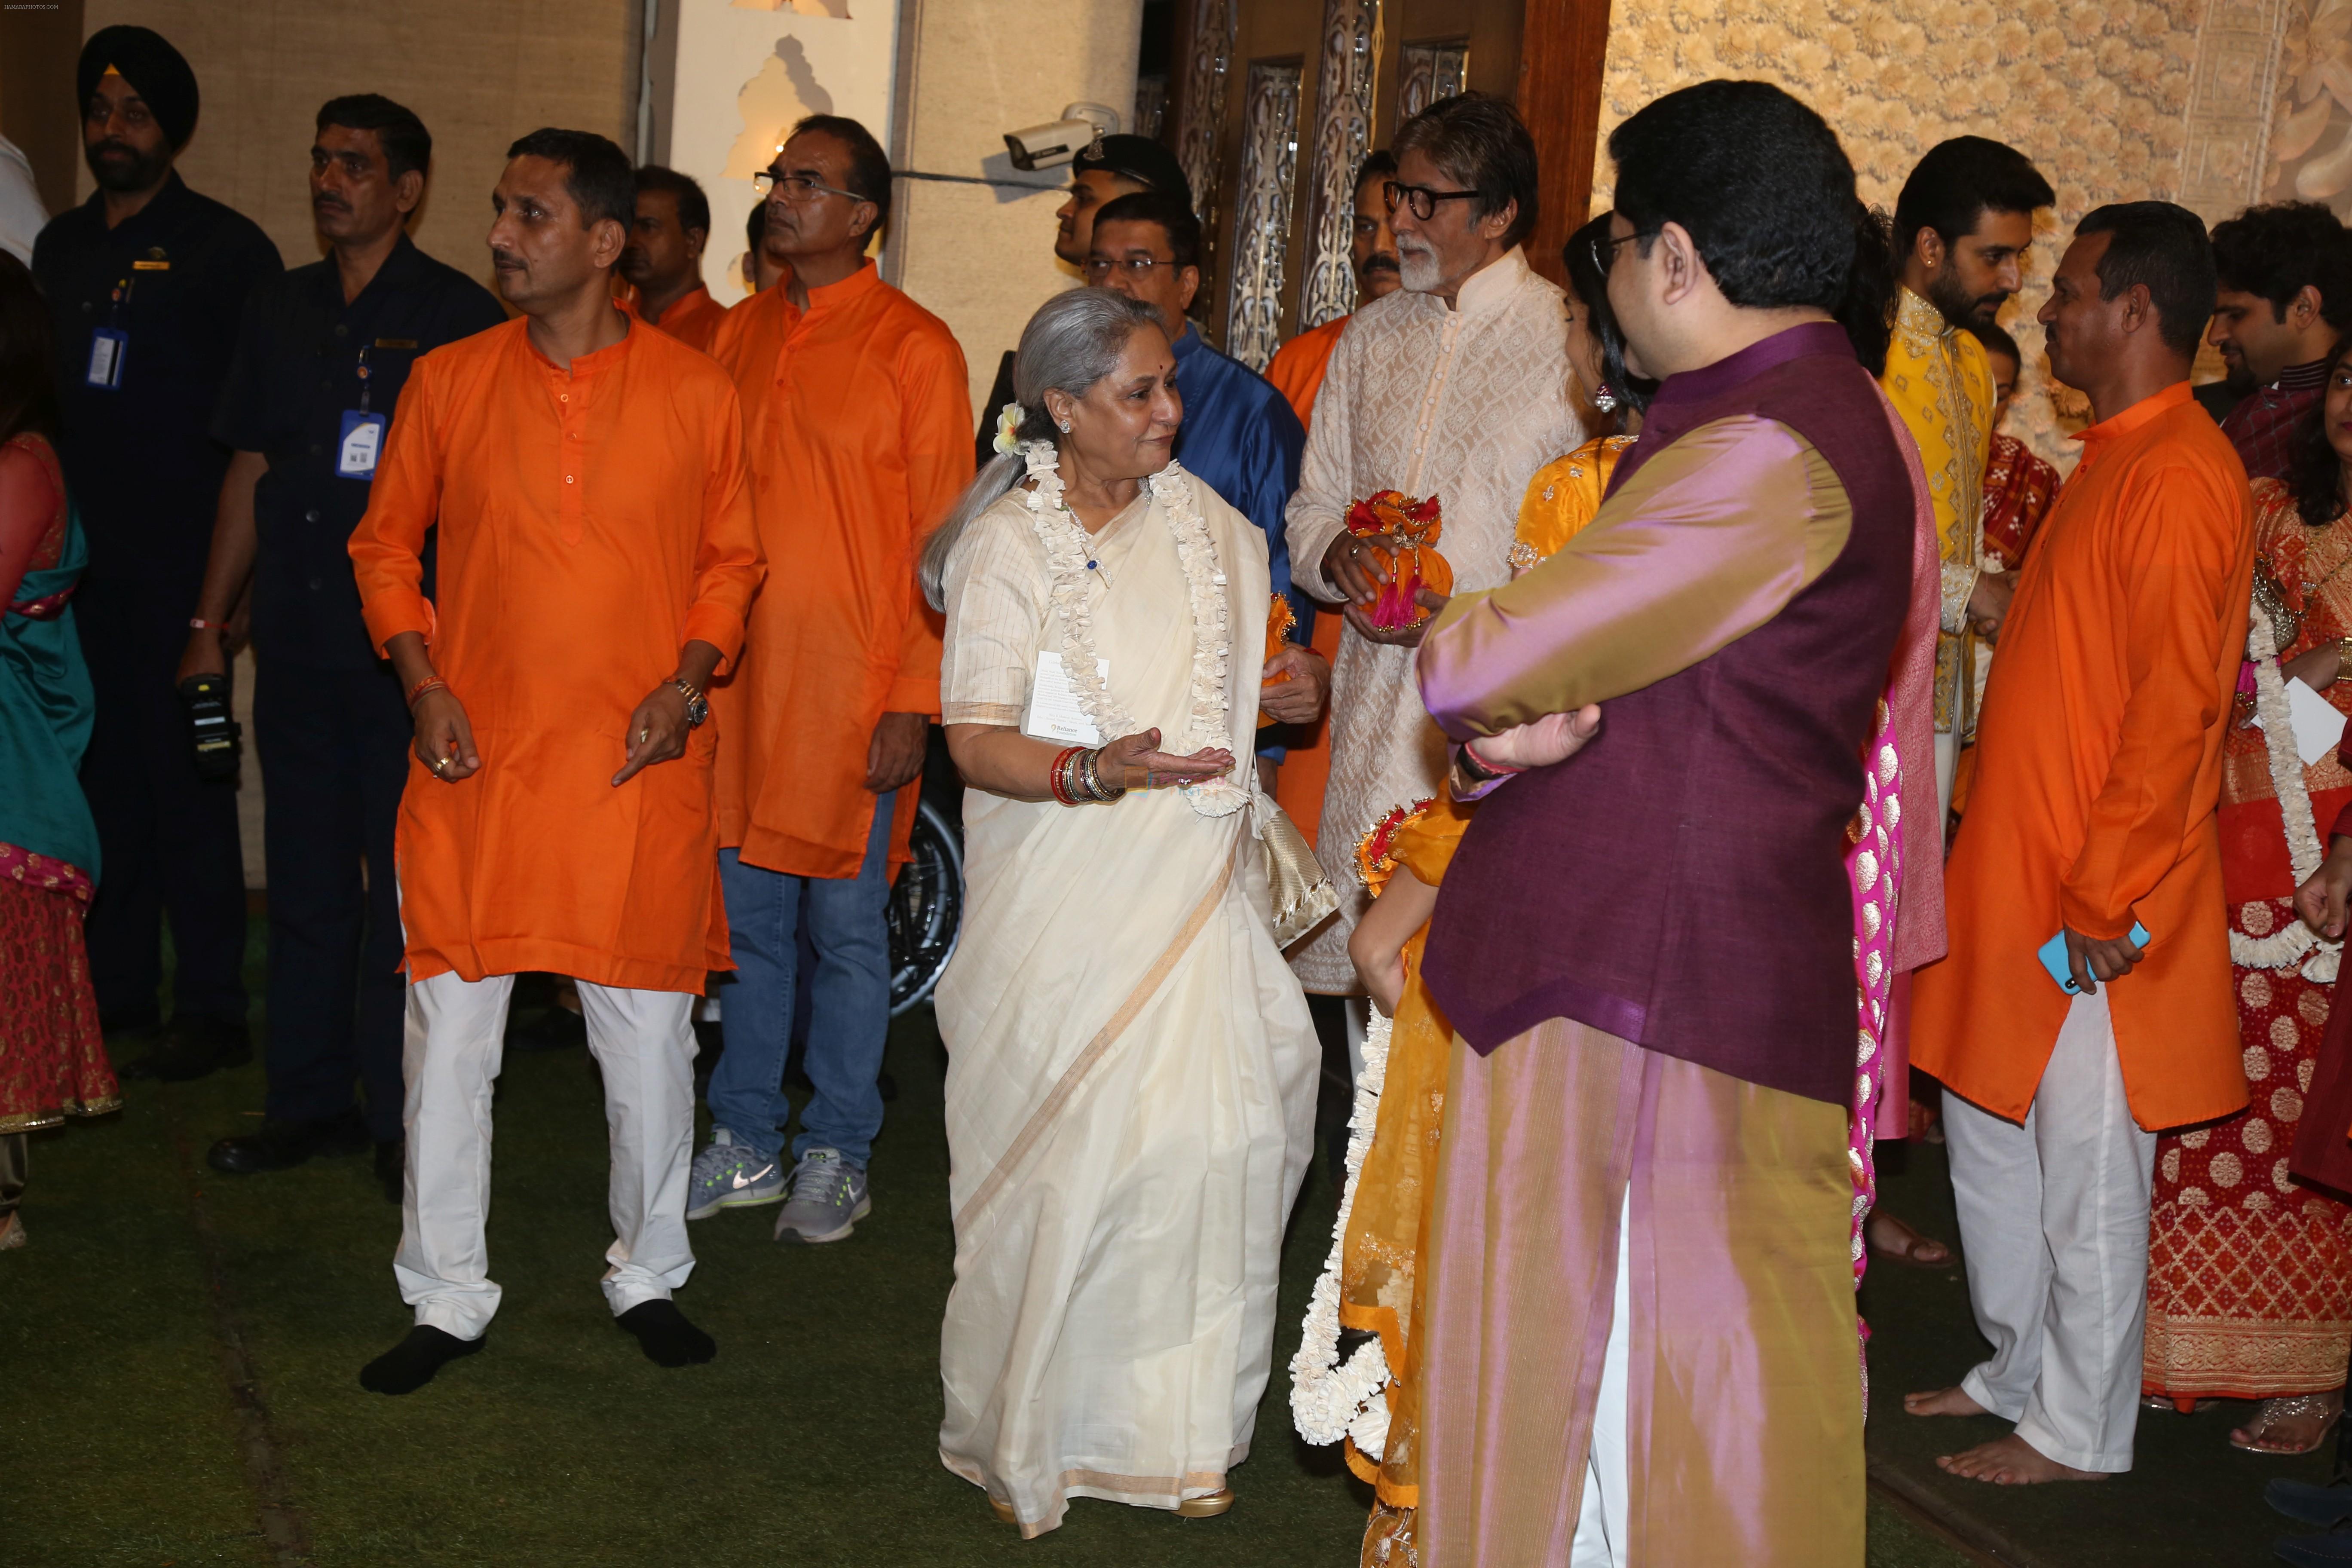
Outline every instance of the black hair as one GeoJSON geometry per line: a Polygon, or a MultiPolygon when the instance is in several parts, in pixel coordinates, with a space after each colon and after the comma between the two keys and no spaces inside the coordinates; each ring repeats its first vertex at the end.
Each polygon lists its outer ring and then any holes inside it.
{"type": "Polygon", "coordinates": [[[58,428],[58,408],[54,371],[53,329],[49,310],[29,268],[12,253],[0,248],[0,444],[29,432],[55,442],[58,428]]]}
{"type": "Polygon", "coordinates": [[[673,169],[657,165],[643,165],[635,170],[634,180],[635,191],[640,195],[647,191],[664,192],[673,195],[681,229],[700,229],[707,237],[710,230],[710,216],[708,199],[698,183],[689,176],[673,169]]]}
{"type": "Polygon", "coordinates": [[[1482,220],[1516,203],[1515,220],[1501,239],[1506,247],[1518,244],[1535,227],[1539,205],[1537,152],[1531,135],[1517,110],[1507,100],[1474,90],[1436,100],[1399,129],[1393,144],[1396,157],[1418,151],[1463,187],[1478,192],[1471,205],[1473,219],[1482,220]]]}
{"type": "Polygon", "coordinates": [[[1574,232],[1562,247],[1562,258],[1570,290],[1585,310],[1590,329],[1601,348],[1602,380],[1633,412],[1643,411],[1660,385],[1657,382],[1633,376],[1624,365],[1624,339],[1607,298],[1607,277],[1595,256],[1595,242],[1605,243],[1610,237],[1611,214],[1604,212],[1574,232]]]}
{"type": "Polygon", "coordinates": [[[616,221],[625,231],[634,220],[635,188],[630,160],[612,140],[591,132],[550,128],[536,130],[509,145],[507,158],[535,157],[567,165],[566,191],[581,211],[583,228],[605,220],[616,221]]]}
{"type": "Polygon", "coordinates": [[[747,248],[756,257],[763,246],[766,225],[767,204],[764,199],[754,203],[747,217],[746,226],[747,248]]]}
{"type": "Polygon", "coordinates": [[[1358,167],[1354,180],[1349,187],[1351,191],[1358,189],[1369,179],[1376,177],[1393,179],[1397,172],[1396,157],[1389,149],[1375,149],[1366,155],[1358,167]]]}
{"type": "Polygon", "coordinates": [[[1130,192],[1104,204],[1094,216],[1094,230],[1098,235],[1105,226],[1124,222],[1148,222],[1162,227],[1177,268],[1198,267],[1202,245],[1201,224],[1188,206],[1173,195],[1153,191],[1130,192]]]}
{"type": "Polygon", "coordinates": [[[330,126],[375,132],[394,179],[412,171],[423,174],[429,170],[433,140],[421,120],[409,109],[382,95],[368,93],[341,96],[329,100],[319,110],[314,131],[322,132],[330,126]]]}
{"type": "Polygon", "coordinates": [[[1845,303],[1863,216],[1852,165],[1832,130],[1815,111],[1768,82],[1716,80],[1695,84],[1657,99],[1618,125],[1608,141],[1616,169],[1614,205],[1642,237],[1643,255],[1661,226],[1673,221],[1688,232],[1722,295],[1733,305],[1754,310],[1809,306],[1836,312],[1845,303]]]}
{"type": "MultiPolygon", "coordinates": [[[[2347,509],[2342,490],[2343,463],[2328,437],[2326,398],[2324,393],[2300,418],[2291,448],[2288,469],[2283,477],[2304,522],[2315,528],[2336,521],[2347,509]]],[[[2331,384],[2352,343],[2352,339],[2346,339],[2330,354],[2322,387],[2331,384]]]]}
{"type": "Polygon", "coordinates": [[[2307,285],[2318,289],[2322,317],[2340,332],[2352,331],[2352,238],[2329,207],[2316,202],[2284,202],[2254,206],[2212,227],[2210,240],[2218,286],[2265,299],[2281,320],[2297,294],[2307,285]]]}
{"type": "Polygon", "coordinates": [[[832,114],[814,114],[803,117],[792,127],[791,136],[812,132],[826,134],[842,142],[851,153],[846,188],[876,206],[878,213],[868,236],[885,229],[891,211],[892,178],[887,154],[869,131],[856,119],[832,114]]]}
{"type": "Polygon", "coordinates": [[[2006,357],[2021,369],[2024,363],[2022,353],[2011,334],[1993,321],[1981,324],[1972,324],[1964,329],[1976,337],[1988,354],[2006,357]]]}
{"type": "Polygon", "coordinates": [[[2096,268],[2102,300],[2111,300],[2136,285],[2147,288],[2164,344],[2179,354],[2194,357],[2213,310],[2217,287],[2213,248],[2201,220],[2187,208],[2169,202],[2145,200],[2100,205],[2084,217],[2076,228],[2077,237],[2102,233],[2111,236],[2109,245],[2096,268]]]}
{"type": "Polygon", "coordinates": [[[1870,208],[1857,197],[1852,203],[1853,254],[1845,287],[1831,312],[1847,336],[1858,362],[1874,378],[1884,375],[1897,303],[1897,272],[1889,220],[1883,212],[1870,208]]]}
{"type": "Polygon", "coordinates": [[[2055,204],[2055,191],[2025,155],[2011,146],[1988,138],[1971,135],[1951,138],[1931,148],[1914,168],[1899,194],[1895,210],[1893,238],[1897,258],[1911,256],[1920,229],[1933,228],[1948,248],[1974,231],[1984,213],[2027,214],[2055,204]]]}

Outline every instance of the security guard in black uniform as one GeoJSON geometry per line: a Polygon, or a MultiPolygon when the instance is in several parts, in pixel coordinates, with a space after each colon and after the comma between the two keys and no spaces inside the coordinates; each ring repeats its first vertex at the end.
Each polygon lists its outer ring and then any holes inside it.
{"type": "Polygon", "coordinates": [[[172,166],[197,122],[198,88],[184,58],[146,27],[115,26],[92,35],[79,58],[77,82],[87,161],[99,188],[87,203],[53,219],[37,240],[32,268],[53,312],[60,381],[62,468],[89,536],[89,566],[76,597],[77,624],[96,692],[96,723],[80,774],[99,828],[103,872],[86,930],[95,991],[110,1033],[158,1024],[162,920],[168,914],[176,958],[173,1016],[160,1049],[123,1075],[186,1078],[247,1059],[244,885],[234,780],[200,780],[173,676],[204,567],[227,455],[208,431],[247,291],[282,272],[277,249],[251,220],[186,188],[172,166]]]}
{"type": "Polygon", "coordinates": [[[227,653],[213,626],[250,585],[257,667],[253,721],[264,782],[269,931],[266,1122],[256,1133],[222,1139],[207,1156],[215,1168],[239,1174],[282,1169],[319,1153],[357,1152],[373,1143],[388,1197],[399,1198],[403,1100],[403,943],[393,868],[394,828],[415,728],[396,678],[370,644],[346,548],[364,510],[394,405],[413,364],[431,350],[504,321],[504,310],[482,285],[415,248],[404,226],[424,196],[432,141],[415,114],[379,95],[331,100],[319,112],[310,175],[314,223],[331,254],[253,292],[212,432],[234,455],[223,489],[210,561],[180,670],[182,679],[225,670],[227,653]]]}

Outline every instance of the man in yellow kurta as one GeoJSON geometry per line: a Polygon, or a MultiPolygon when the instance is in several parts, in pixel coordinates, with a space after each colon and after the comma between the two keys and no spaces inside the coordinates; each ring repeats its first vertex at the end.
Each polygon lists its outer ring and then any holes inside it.
{"type": "Polygon", "coordinates": [[[1981,491],[1998,395],[1986,352],[1968,329],[1991,321],[2021,283],[2021,258],[2032,237],[2032,213],[2055,201],[2052,187],[2020,152],[1983,137],[1963,136],[1938,143],[1916,164],[1898,197],[1895,223],[1899,283],[1897,314],[1882,384],[1920,450],[1931,493],[1943,564],[1942,610],[1935,688],[1936,770],[1938,805],[1948,816],[1958,749],[1973,728],[1980,637],[1995,637],[2011,591],[2011,581],[1983,562],[1981,491]]]}
{"type": "Polygon", "coordinates": [[[1971,799],[1947,871],[1950,957],[1917,973],[1913,1059],[1946,1084],[1946,1125],[1973,1310],[1994,1352],[1954,1387],[1907,1397],[1914,1415],[1996,1415],[2017,1424],[2011,1435],[1938,1461],[1951,1473],[2001,1483],[2092,1479],[2129,1469],[2141,1381],[2149,1208],[2156,1131],[2230,1114],[2246,1104],[2225,923],[2218,825],[2222,741],[2244,648],[2253,553],[2251,493],[2238,456],[2189,394],[2187,376],[2213,299],[2211,253],[2198,216],[2168,202],[2103,206],[2083,219],[2042,311],[2054,375],[2088,395],[2096,423],[2081,434],[2084,453],[2026,560],[1988,690],[1971,799]],[[2048,942],[2072,984],[2063,988],[2037,954],[2048,942]]]}
{"type": "Polygon", "coordinates": [[[879,279],[865,250],[887,215],[891,177],[882,148],[856,121],[815,115],[799,122],[769,169],[765,247],[791,268],[785,281],[730,311],[711,351],[741,395],[757,523],[774,572],[752,607],[743,666],[713,694],[728,745],[719,767],[719,851],[736,977],[721,993],[726,1048],[709,1086],[713,1142],[695,1161],[687,1215],[784,1201],[776,1239],[820,1244],[843,1238],[869,1210],[865,1168],[884,1112],[877,1084],[888,1020],[890,972],[886,911],[891,868],[906,860],[930,718],[939,711],[940,626],[921,604],[914,570],[922,540],[973,475],[966,363],[946,325],[879,279]],[[795,1010],[796,928],[804,922],[816,955],[804,1068],[815,1088],[794,1143],[789,1201],[782,1135],[792,1110],[780,1087],[795,1010]]]}
{"type": "Polygon", "coordinates": [[[492,1086],[515,973],[544,969],[576,978],[606,1098],[612,1145],[609,1208],[615,1232],[602,1288],[618,1321],[660,1365],[709,1361],[716,1348],[670,1301],[694,1266],[683,1216],[692,1131],[691,1007],[709,970],[727,965],[711,773],[716,744],[701,689],[737,650],[761,562],[745,489],[740,405],[723,373],[706,356],[615,310],[610,282],[635,202],[628,160],[601,135],[546,129],[515,142],[496,193],[489,241],[499,290],[521,317],[426,355],[411,373],[352,552],[369,634],[395,665],[417,730],[395,840],[409,982],[404,1057],[407,1169],[395,1278],[416,1319],[408,1337],[362,1372],[362,1385],[385,1394],[413,1392],[449,1360],[478,1351],[501,1292],[488,1276],[486,1243],[492,1086]],[[425,538],[438,526],[436,597],[421,594],[425,538]]]}

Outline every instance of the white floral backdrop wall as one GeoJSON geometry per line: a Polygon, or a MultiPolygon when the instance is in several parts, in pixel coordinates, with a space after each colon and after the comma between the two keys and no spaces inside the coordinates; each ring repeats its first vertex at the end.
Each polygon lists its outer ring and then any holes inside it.
{"type": "MultiPolygon", "coordinates": [[[[2078,394],[2048,384],[2034,312],[2044,300],[2062,241],[2083,213],[2107,201],[2177,195],[2196,97],[2222,102],[2225,120],[2262,129],[2265,107],[2257,101],[2239,112],[2228,81],[2207,92],[2198,68],[2205,0],[1617,0],[1606,62],[1594,211],[1609,205],[1612,171],[1604,146],[1609,131],[1648,101],[1675,88],[1717,76],[1770,80],[1811,104],[1836,129],[1857,169],[1864,199],[1891,210],[1903,181],[1924,151],[1949,136],[1976,133],[2011,142],[2032,158],[2059,193],[2057,208],[2038,236],[2021,294],[2002,313],[2028,362],[2008,428],[2068,470],[2085,407],[2078,394]]],[[[2263,32],[2263,0],[2215,0],[2244,31],[2263,32]]],[[[2352,0],[2283,0],[2288,6],[2331,5],[2352,22],[2352,0]]],[[[2352,62],[2341,68],[2347,101],[2352,101],[2352,62]]]]}
{"type": "Polygon", "coordinates": [[[2287,0],[2274,118],[2262,187],[2266,200],[2303,199],[2326,202],[2341,215],[2352,212],[2352,0],[2287,0]]]}

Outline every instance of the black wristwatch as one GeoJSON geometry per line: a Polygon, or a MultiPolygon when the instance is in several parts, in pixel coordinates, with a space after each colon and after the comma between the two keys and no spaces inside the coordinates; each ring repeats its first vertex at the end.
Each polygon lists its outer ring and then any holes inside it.
{"type": "Polygon", "coordinates": [[[682,678],[674,678],[670,684],[686,697],[686,718],[689,728],[698,728],[708,721],[709,714],[709,706],[704,693],[682,678]]]}

